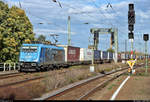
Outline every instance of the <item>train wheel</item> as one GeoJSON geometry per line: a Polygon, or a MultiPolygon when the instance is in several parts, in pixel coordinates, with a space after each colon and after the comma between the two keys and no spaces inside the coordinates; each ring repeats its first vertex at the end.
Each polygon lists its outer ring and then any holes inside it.
{"type": "Polygon", "coordinates": [[[49,65],[47,68],[46,66],[46,71],[49,71],[50,69],[49,65]]]}
{"type": "Polygon", "coordinates": [[[19,72],[24,72],[21,70],[21,69],[17,71],[19,72]]]}

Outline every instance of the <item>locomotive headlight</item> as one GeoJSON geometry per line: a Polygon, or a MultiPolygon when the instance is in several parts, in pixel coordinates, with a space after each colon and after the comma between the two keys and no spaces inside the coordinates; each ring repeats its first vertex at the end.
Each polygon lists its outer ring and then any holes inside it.
{"type": "Polygon", "coordinates": [[[33,63],[30,65],[35,66],[36,66],[36,63],[33,63]]]}

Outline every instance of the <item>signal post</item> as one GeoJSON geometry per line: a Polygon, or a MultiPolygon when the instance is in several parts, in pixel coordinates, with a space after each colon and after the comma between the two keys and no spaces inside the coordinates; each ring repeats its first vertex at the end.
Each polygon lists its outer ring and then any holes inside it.
{"type": "Polygon", "coordinates": [[[145,42],[145,62],[146,60],[145,67],[145,74],[147,75],[148,62],[148,57],[147,59],[148,55],[147,48],[148,50],[147,46],[147,42],[149,39],[149,34],[145,34],[143,35],[143,39],[145,42]]]}
{"type": "Polygon", "coordinates": [[[129,64],[130,68],[128,70],[129,73],[133,73],[133,67],[135,63],[135,60],[133,60],[133,48],[134,34],[134,27],[135,21],[135,17],[134,4],[129,4],[128,18],[128,31],[129,29],[128,37],[130,41],[131,39],[131,59],[128,61],[126,62],[129,64]]]}

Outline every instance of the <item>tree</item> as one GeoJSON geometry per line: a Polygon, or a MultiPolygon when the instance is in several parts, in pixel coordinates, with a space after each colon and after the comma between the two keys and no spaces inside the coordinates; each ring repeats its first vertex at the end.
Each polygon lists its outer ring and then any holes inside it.
{"type": "Polygon", "coordinates": [[[37,40],[41,42],[45,42],[46,38],[44,35],[39,35],[38,39],[37,40]]]}
{"type": "Polygon", "coordinates": [[[1,1],[0,2],[0,62],[4,62],[8,60],[10,60],[14,62],[18,61],[18,59],[20,48],[23,42],[24,43],[30,43],[33,39],[34,41],[34,36],[32,24],[30,22],[24,11],[24,10],[21,9],[17,7],[13,6],[10,8],[9,9],[8,5],[1,1]]]}
{"type": "Polygon", "coordinates": [[[115,52],[114,49],[110,48],[106,50],[109,52],[115,53],[113,52],[115,52]]]}

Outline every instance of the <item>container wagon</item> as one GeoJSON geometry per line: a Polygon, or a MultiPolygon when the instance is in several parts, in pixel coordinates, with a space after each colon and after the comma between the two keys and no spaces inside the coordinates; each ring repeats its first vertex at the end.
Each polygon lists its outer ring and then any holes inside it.
{"type": "Polygon", "coordinates": [[[75,65],[80,64],[80,47],[77,47],[65,45],[57,45],[64,48],[65,52],[65,61],[67,65],[75,65]]]}
{"type": "Polygon", "coordinates": [[[124,60],[128,60],[129,58],[129,54],[123,53],[121,53],[121,59],[124,60]]]}
{"type": "Polygon", "coordinates": [[[107,51],[101,51],[101,61],[102,59],[104,63],[109,62],[108,56],[109,58],[109,56],[107,51]]]}
{"type": "Polygon", "coordinates": [[[92,60],[93,56],[92,53],[93,55],[93,51],[90,49],[84,48],[80,48],[80,60],[81,64],[90,64],[92,60]]]}
{"type": "Polygon", "coordinates": [[[114,53],[110,52],[108,52],[108,61],[109,63],[113,61],[114,55],[114,53]]]}
{"type": "Polygon", "coordinates": [[[100,64],[98,63],[102,64],[103,62],[101,59],[101,51],[97,50],[94,50],[94,63],[96,64],[100,64]]]}

